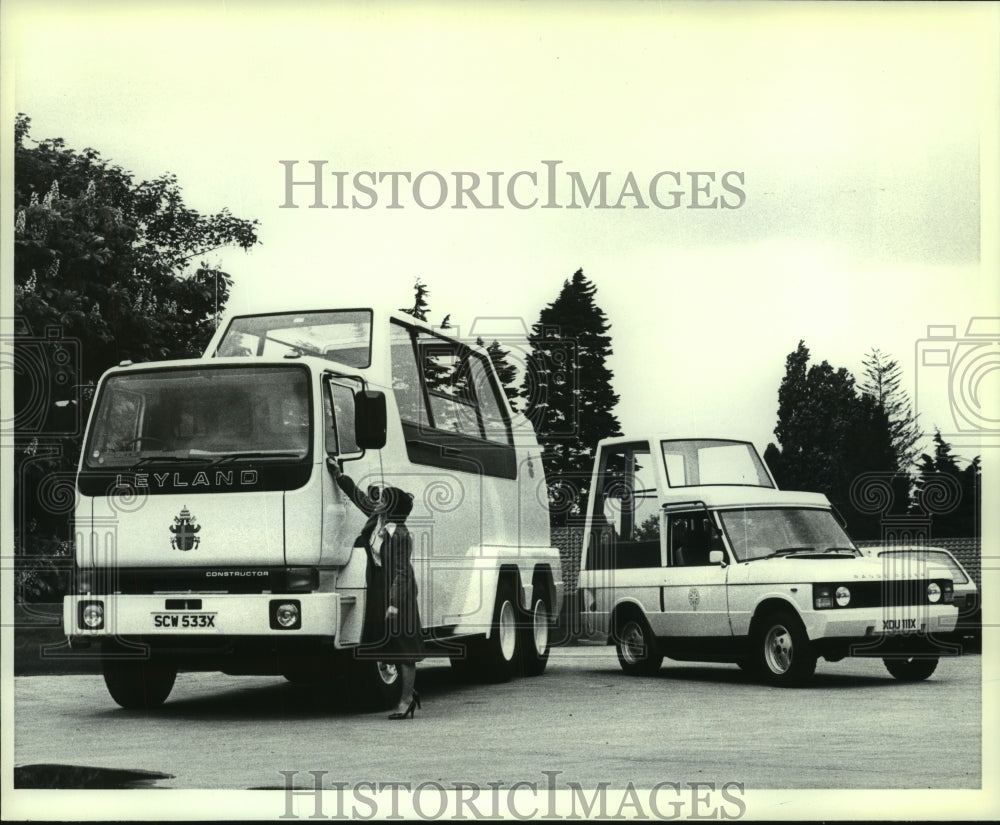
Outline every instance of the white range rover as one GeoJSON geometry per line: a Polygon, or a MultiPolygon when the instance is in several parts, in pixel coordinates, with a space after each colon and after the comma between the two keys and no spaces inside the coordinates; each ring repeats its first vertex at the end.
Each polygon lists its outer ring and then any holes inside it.
{"type": "Polygon", "coordinates": [[[772,683],[798,683],[813,674],[819,656],[835,662],[849,656],[881,657],[890,674],[902,681],[924,680],[934,672],[940,657],[959,653],[944,637],[956,627],[951,572],[932,563],[901,568],[862,555],[843,528],[826,496],[817,493],[781,491],[750,441],[663,436],[636,439],[620,437],[601,441],[595,458],[579,583],[584,633],[615,645],[623,671],[636,675],[655,673],[665,656],[676,660],[732,662],[772,683]]]}

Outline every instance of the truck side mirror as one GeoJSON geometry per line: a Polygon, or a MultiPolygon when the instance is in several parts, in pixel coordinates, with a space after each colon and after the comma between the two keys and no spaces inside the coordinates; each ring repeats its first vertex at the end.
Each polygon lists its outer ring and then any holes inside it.
{"type": "Polygon", "coordinates": [[[380,449],[386,445],[387,416],[385,394],[379,391],[369,391],[363,390],[356,393],[354,397],[355,405],[355,415],[356,443],[360,449],[380,449]]]}

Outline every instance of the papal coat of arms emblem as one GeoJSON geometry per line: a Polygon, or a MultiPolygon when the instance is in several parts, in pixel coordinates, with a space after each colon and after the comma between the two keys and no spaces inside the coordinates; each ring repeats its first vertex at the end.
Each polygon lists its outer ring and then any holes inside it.
{"type": "Polygon", "coordinates": [[[698,589],[695,587],[690,587],[688,594],[688,599],[690,604],[693,610],[697,610],[700,599],[700,595],[698,589]]]}
{"type": "Polygon", "coordinates": [[[184,505],[179,515],[174,517],[174,524],[169,528],[173,536],[171,540],[171,547],[185,552],[196,548],[200,542],[200,538],[196,535],[202,527],[197,524],[195,518],[184,505]]]}

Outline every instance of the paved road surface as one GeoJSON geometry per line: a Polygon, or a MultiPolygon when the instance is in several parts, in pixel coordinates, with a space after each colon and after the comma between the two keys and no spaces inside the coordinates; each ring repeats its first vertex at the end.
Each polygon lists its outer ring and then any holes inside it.
{"type": "Polygon", "coordinates": [[[337,706],[323,690],[289,684],[279,677],[230,677],[212,673],[181,673],[167,703],[152,715],[122,710],[110,699],[99,676],[22,677],[16,680],[15,765],[56,764],[144,770],[168,774],[155,787],[241,789],[285,786],[282,771],[293,771],[295,784],[311,787],[310,771],[326,771],[329,781],[486,782],[546,781],[546,772],[559,771],[559,780],[594,788],[600,783],[649,787],[662,781],[738,781],[750,788],[974,788],[980,785],[981,704],[980,656],[944,661],[929,681],[915,684],[896,683],[876,660],[821,661],[814,681],[806,688],[782,689],[753,684],[736,666],[666,663],[654,678],[629,678],[620,672],[612,649],[596,647],[555,649],[545,676],[497,685],[471,685],[457,682],[446,662],[428,660],[419,667],[418,682],[424,702],[414,721],[390,722],[380,713],[359,714],[337,706]]]}

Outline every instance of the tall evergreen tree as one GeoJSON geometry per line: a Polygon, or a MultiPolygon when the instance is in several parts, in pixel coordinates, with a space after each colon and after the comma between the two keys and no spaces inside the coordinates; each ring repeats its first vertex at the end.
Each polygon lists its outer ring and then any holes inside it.
{"type": "Polygon", "coordinates": [[[913,511],[931,518],[931,539],[953,537],[964,538],[979,537],[981,533],[980,505],[981,501],[981,461],[979,456],[974,457],[963,469],[951,448],[937,429],[933,439],[934,455],[922,454],[915,483],[913,511]]]}
{"type": "Polygon", "coordinates": [[[612,354],[610,324],[605,314],[595,302],[596,286],[585,278],[581,268],[565,283],[557,298],[541,310],[538,321],[528,339],[531,352],[521,394],[525,404],[524,412],[532,422],[542,447],[549,493],[551,517],[554,525],[564,524],[567,520],[585,513],[592,459],[597,442],[602,438],[621,434],[620,425],[613,411],[619,398],[610,385],[613,375],[606,365],[607,358],[612,354]]]}
{"type": "Polygon", "coordinates": [[[408,308],[401,308],[400,311],[410,315],[422,321],[426,321],[429,310],[429,304],[426,297],[430,294],[428,287],[422,282],[420,278],[417,278],[414,285],[414,303],[412,307],[408,308]]]}
{"type": "MultiPolygon", "coordinates": [[[[779,388],[778,422],[774,431],[780,442],[780,454],[772,444],[764,454],[779,484],[783,488],[823,492],[844,515],[854,537],[878,537],[880,514],[867,512],[852,497],[852,485],[863,473],[880,472],[895,486],[896,461],[892,446],[887,415],[871,396],[858,395],[853,375],[844,368],[835,369],[826,361],[809,366],[809,349],[800,341],[797,348],[786,358],[786,373],[779,388]]],[[[903,495],[897,505],[905,508],[907,498],[903,495]]]]}
{"type": "Polygon", "coordinates": [[[485,348],[500,381],[504,392],[513,410],[518,410],[518,402],[520,395],[517,385],[518,373],[517,367],[509,362],[510,351],[504,349],[498,340],[494,340],[489,346],[485,345],[483,340],[480,336],[476,342],[479,347],[485,348]]]}
{"type": "Polygon", "coordinates": [[[901,387],[901,368],[897,362],[873,347],[863,361],[864,379],[860,387],[863,393],[872,397],[885,411],[888,418],[890,436],[898,470],[902,472],[909,472],[919,453],[917,446],[921,436],[908,394],[901,387]]]}

